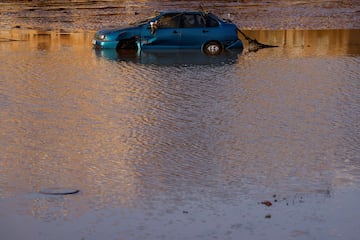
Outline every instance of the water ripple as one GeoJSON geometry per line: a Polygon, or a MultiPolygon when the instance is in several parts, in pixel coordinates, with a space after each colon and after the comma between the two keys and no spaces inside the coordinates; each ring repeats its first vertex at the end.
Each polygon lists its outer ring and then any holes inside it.
{"type": "MultiPolygon", "coordinates": [[[[33,192],[46,187],[75,187],[85,194],[78,197],[94,208],[100,208],[110,205],[133,206],[147,206],[163,201],[200,201],[205,204],[215,201],[237,202],[243,196],[252,196],[276,191],[285,195],[300,192],[314,193],[327,191],[331,187],[357,183],[359,179],[359,97],[358,70],[359,60],[357,54],[348,54],[342,46],[340,52],[309,53],[295,42],[291,46],[240,55],[236,61],[228,64],[180,64],[168,65],[139,63],[135,61],[110,60],[97,54],[86,43],[91,36],[73,35],[78,37],[69,45],[72,36],[56,36],[21,42],[3,43],[21,51],[2,47],[0,71],[1,83],[0,99],[2,124],[0,181],[2,196],[24,192],[33,192]]],[[[314,45],[315,51],[323,46],[314,45]]],[[[317,39],[318,34],[310,35],[317,39]]],[[[301,35],[299,30],[294,36],[301,35]]]]}

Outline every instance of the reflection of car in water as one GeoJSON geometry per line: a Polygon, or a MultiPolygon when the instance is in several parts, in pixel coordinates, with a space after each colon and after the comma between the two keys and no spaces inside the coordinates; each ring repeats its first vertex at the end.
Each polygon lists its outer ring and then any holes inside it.
{"type": "Polygon", "coordinates": [[[145,49],[139,52],[135,49],[119,49],[115,51],[114,49],[96,49],[95,52],[97,56],[105,58],[109,60],[130,62],[143,64],[166,65],[215,65],[232,64],[236,62],[238,58],[242,51],[238,49],[231,50],[227,50],[222,53],[215,56],[208,56],[199,50],[189,49],[145,49]]]}
{"type": "Polygon", "coordinates": [[[163,12],[152,18],[142,21],[131,27],[108,30],[101,30],[96,33],[92,43],[96,48],[107,49],[105,48],[120,49],[135,49],[139,50],[148,49],[195,49],[200,50],[209,55],[217,55],[227,49],[243,49],[243,42],[238,38],[238,31],[236,25],[226,20],[221,19],[211,13],[199,12],[186,12],[176,11],[174,12],[163,12]]]}

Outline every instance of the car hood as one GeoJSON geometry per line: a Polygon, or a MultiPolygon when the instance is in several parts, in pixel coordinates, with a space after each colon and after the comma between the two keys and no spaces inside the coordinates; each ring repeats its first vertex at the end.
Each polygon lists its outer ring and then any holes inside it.
{"type": "Polygon", "coordinates": [[[119,28],[107,29],[103,29],[98,31],[97,34],[102,35],[107,35],[111,34],[116,33],[127,31],[131,31],[134,30],[139,29],[139,26],[135,26],[127,25],[128,26],[117,27],[119,28]]]}

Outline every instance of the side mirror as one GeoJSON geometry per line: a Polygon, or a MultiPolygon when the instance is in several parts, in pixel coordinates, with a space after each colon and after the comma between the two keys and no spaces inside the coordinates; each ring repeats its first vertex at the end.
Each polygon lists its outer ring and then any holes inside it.
{"type": "Polygon", "coordinates": [[[154,21],[156,22],[150,22],[150,26],[151,34],[154,34],[156,30],[158,27],[158,21],[154,21]]]}

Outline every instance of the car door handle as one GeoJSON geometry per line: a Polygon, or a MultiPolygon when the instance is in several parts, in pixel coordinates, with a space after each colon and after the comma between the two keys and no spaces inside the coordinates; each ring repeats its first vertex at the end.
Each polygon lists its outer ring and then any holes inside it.
{"type": "Polygon", "coordinates": [[[206,30],[201,31],[204,33],[208,33],[210,31],[206,30]]]}
{"type": "Polygon", "coordinates": [[[178,31],[174,30],[173,33],[175,34],[180,33],[178,31]]]}

